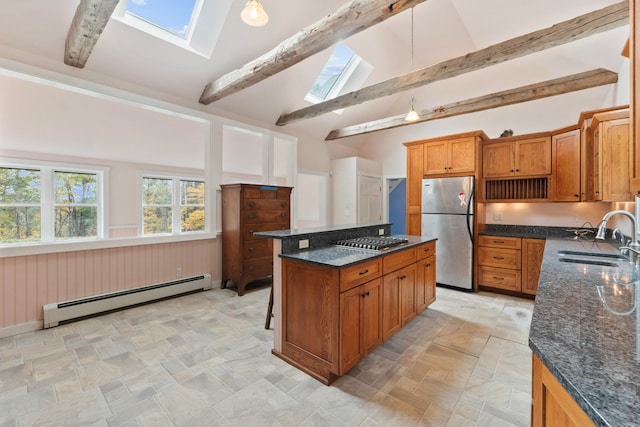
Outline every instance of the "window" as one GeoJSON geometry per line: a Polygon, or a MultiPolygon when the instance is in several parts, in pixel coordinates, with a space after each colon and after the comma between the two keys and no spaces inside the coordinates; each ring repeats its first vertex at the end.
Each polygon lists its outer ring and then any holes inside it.
{"type": "MultiPolygon", "coordinates": [[[[311,88],[305,97],[305,100],[315,104],[361,88],[367,78],[373,69],[372,66],[365,61],[344,44],[338,43],[324,67],[319,74],[311,88]]],[[[340,114],[344,109],[334,111],[340,114]]]]}
{"type": "Polygon", "coordinates": [[[194,10],[197,4],[197,0],[128,0],[126,8],[127,12],[134,16],[182,38],[186,38],[188,34],[194,14],[194,10]]]}
{"type": "Polygon", "coordinates": [[[63,167],[51,164],[39,164],[20,166],[6,165],[0,166],[0,244],[31,243],[49,243],[63,241],[72,241],[103,238],[104,234],[103,229],[103,208],[102,185],[105,170],[87,170],[63,167]]]}
{"type": "Polygon", "coordinates": [[[142,234],[146,235],[186,233],[190,232],[205,231],[205,186],[203,180],[174,177],[164,177],[142,176],[142,234]]]}

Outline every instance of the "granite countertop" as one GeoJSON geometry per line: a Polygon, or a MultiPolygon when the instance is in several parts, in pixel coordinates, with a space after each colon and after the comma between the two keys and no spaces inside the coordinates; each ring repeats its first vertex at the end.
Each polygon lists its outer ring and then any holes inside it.
{"type": "MultiPolygon", "coordinates": [[[[617,245],[591,240],[577,240],[569,238],[547,238],[538,289],[535,301],[529,337],[529,346],[582,408],[598,426],[640,426],[640,286],[636,283],[640,278],[640,271],[625,259],[610,259],[617,267],[560,262],[559,250],[619,254],[617,245]]],[[[564,255],[565,258],[582,258],[572,255],[564,255]]]]}
{"type": "Polygon", "coordinates": [[[307,250],[302,250],[294,253],[280,254],[280,257],[290,259],[336,268],[344,268],[362,262],[370,260],[403,250],[428,242],[436,240],[435,238],[420,236],[394,235],[392,237],[408,239],[407,243],[379,251],[372,250],[358,249],[331,245],[325,247],[307,250]]]}
{"type": "Polygon", "coordinates": [[[513,225],[491,224],[486,224],[484,230],[479,232],[480,235],[486,235],[506,237],[532,238],[537,239],[545,239],[551,237],[556,237],[577,236],[576,232],[580,234],[589,240],[593,240],[597,230],[592,227],[568,227],[546,226],[533,226],[513,225]]]}

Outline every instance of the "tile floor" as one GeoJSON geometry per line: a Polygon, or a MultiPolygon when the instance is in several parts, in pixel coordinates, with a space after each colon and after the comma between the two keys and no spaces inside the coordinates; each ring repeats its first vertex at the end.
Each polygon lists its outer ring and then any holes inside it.
{"type": "Polygon", "coordinates": [[[486,293],[471,294],[439,288],[435,303],[331,386],[325,386],[270,354],[273,331],[263,329],[269,289],[262,287],[238,297],[232,289],[217,289],[146,305],[45,330],[0,339],[0,427],[17,426],[321,426],[529,426],[531,359],[527,339],[533,301],[486,293]]]}

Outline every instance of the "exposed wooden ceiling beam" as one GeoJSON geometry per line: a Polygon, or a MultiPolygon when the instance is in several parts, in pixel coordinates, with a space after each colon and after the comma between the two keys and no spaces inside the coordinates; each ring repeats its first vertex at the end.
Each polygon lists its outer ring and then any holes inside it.
{"type": "Polygon", "coordinates": [[[366,29],[418,4],[426,0],[353,0],[342,6],[335,12],[307,27],[280,43],[270,51],[254,60],[208,84],[205,88],[200,98],[200,103],[208,104],[242,90],[284,70],[354,34],[366,29]]]}
{"type": "Polygon", "coordinates": [[[68,32],[65,42],[65,51],[64,60],[65,64],[80,68],[84,67],[92,51],[117,5],[120,0],[80,0],[68,32]]]}
{"type": "Polygon", "coordinates": [[[572,92],[599,86],[616,83],[618,79],[617,73],[602,69],[594,70],[495,93],[449,104],[440,106],[430,110],[423,110],[419,112],[419,120],[411,122],[404,121],[405,115],[395,116],[331,131],[324,140],[332,140],[418,123],[486,110],[572,92]]]}
{"type": "Polygon", "coordinates": [[[629,20],[629,8],[627,0],[568,20],[548,28],[517,37],[459,57],[369,86],[293,112],[281,115],[275,124],[280,126],[297,121],[315,117],[336,110],[359,104],[364,102],[422,86],[437,81],[453,77],[557,46],[628,24],[629,20]]]}

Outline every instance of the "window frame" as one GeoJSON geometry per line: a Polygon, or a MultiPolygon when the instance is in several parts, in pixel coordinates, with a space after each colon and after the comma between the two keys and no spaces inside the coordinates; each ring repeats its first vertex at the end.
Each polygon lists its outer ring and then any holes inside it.
{"type": "Polygon", "coordinates": [[[197,234],[206,234],[210,232],[211,214],[208,208],[207,181],[204,175],[197,175],[151,171],[139,171],[137,179],[137,233],[140,238],[155,238],[165,236],[185,236],[197,234]],[[171,220],[172,228],[170,233],[159,233],[145,234],[144,229],[144,212],[145,206],[155,206],[164,207],[167,205],[145,205],[143,202],[143,182],[144,178],[172,180],[172,186],[171,220]],[[205,217],[203,230],[189,231],[181,231],[181,210],[183,206],[200,206],[204,209],[205,217]],[[202,182],[204,186],[204,200],[202,205],[182,205],[180,181],[195,181],[202,182]]]}
{"type": "Polygon", "coordinates": [[[82,242],[91,242],[104,240],[108,234],[106,227],[108,223],[108,190],[109,168],[99,166],[58,162],[52,162],[36,160],[19,159],[0,157],[0,168],[40,170],[40,240],[8,243],[0,242],[0,248],[12,248],[26,246],[60,245],[82,242]],[[96,175],[97,184],[96,189],[98,194],[96,206],[97,212],[96,237],[86,237],[55,239],[55,210],[57,205],[55,201],[54,176],[56,172],[60,172],[96,175]]]}

